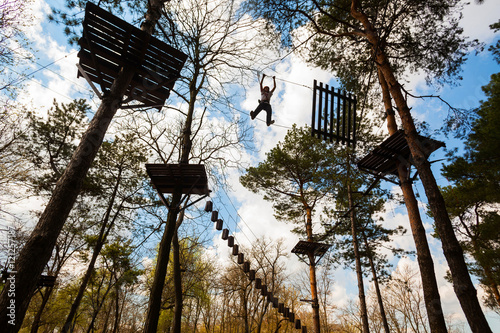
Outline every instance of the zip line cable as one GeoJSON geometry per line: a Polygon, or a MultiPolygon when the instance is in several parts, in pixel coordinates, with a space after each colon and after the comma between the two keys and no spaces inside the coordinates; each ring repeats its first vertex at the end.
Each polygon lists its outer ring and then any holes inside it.
{"type": "MultiPolygon", "coordinates": [[[[221,205],[226,211],[228,213],[229,217],[233,222],[235,225],[235,229],[234,233],[236,233],[238,229],[238,225],[237,220],[233,217],[229,211],[226,206],[218,196],[217,199],[221,205]]],[[[244,221],[238,213],[236,208],[225,191],[226,197],[230,202],[236,213],[240,218],[241,221],[244,221]]],[[[244,229],[239,228],[241,234],[251,243],[253,242],[243,230],[244,229]]],[[[245,222],[244,224],[248,227],[248,226],[245,222]]],[[[249,230],[253,233],[249,227],[249,230]]],[[[228,228],[230,231],[232,230],[228,228]]]]}
{"type": "MultiPolygon", "coordinates": [[[[308,89],[313,90],[311,87],[306,85],[291,81],[279,78],[275,76],[273,77],[277,80],[292,84],[299,86],[304,87],[308,89]]],[[[252,71],[256,72],[259,77],[261,73],[263,72],[255,69],[249,69],[252,71]]],[[[272,78],[273,76],[267,75],[265,76],[272,78]]],[[[257,80],[260,82],[260,79],[257,80]]],[[[275,72],[274,69],[273,71],[275,72]]]]}
{"type": "MultiPolygon", "coordinates": [[[[77,52],[79,52],[76,50],[72,52],[68,54],[67,54],[63,57],[52,62],[44,66],[43,66],[36,70],[30,73],[25,75],[24,77],[17,80],[18,81],[11,82],[0,88],[0,90],[2,90],[12,85],[15,85],[20,83],[28,79],[30,79],[29,77],[38,72],[60,61],[77,52]]],[[[23,75],[17,72],[16,72],[17,74],[21,75],[23,75]]]]}

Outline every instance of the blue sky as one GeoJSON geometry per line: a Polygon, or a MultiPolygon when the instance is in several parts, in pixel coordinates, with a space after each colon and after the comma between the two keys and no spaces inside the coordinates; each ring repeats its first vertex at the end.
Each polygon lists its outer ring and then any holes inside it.
{"type": "MultiPolygon", "coordinates": [[[[77,48],[68,45],[60,27],[46,21],[46,16],[49,12],[49,6],[44,0],[35,0],[34,24],[28,35],[36,50],[37,63],[25,69],[25,73],[38,72],[26,81],[26,89],[19,96],[20,100],[41,109],[50,107],[54,98],[61,102],[67,102],[76,97],[90,98],[94,95],[85,80],[76,78],[77,48]],[[38,70],[47,65],[46,69],[38,70]]],[[[273,99],[274,114],[277,126],[267,127],[264,122],[247,120],[253,127],[256,152],[244,152],[244,159],[250,165],[255,165],[265,157],[265,153],[284,137],[286,130],[294,124],[303,125],[310,123],[310,110],[312,91],[304,86],[312,86],[313,78],[326,83],[333,79],[330,73],[309,67],[293,54],[274,65],[274,71],[269,70],[266,74],[278,76],[277,94],[273,99]]],[[[290,227],[273,219],[272,207],[258,195],[249,192],[238,183],[239,172],[233,171],[228,176],[234,191],[215,194],[214,204],[230,208],[220,211],[224,219],[228,222],[242,244],[248,243],[259,236],[278,237],[285,236],[287,247],[291,249],[298,239],[288,231],[290,227]]],[[[463,80],[458,86],[444,86],[438,91],[426,87],[421,76],[414,75],[408,88],[415,94],[437,94],[455,107],[466,108],[476,107],[484,96],[480,88],[489,81],[490,75],[500,71],[499,65],[494,62],[490,54],[486,51],[478,55],[471,54],[462,72],[463,80]]],[[[483,5],[471,4],[465,8],[463,23],[466,34],[487,44],[493,43],[500,35],[495,36],[488,26],[496,21],[500,12],[500,1],[486,1],[483,5]]],[[[440,290],[445,312],[463,318],[451,286],[442,278],[446,270],[446,265],[439,242],[429,237],[439,279],[440,290]]],[[[447,111],[447,106],[435,99],[410,101],[415,117],[430,124],[431,131],[439,129],[447,111]]],[[[356,288],[349,283],[355,280],[352,272],[336,270],[334,294],[340,304],[345,303],[348,298],[356,298],[356,288]]],[[[249,111],[255,108],[259,95],[257,79],[249,83],[247,94],[243,94],[238,102],[238,110],[249,111]]],[[[387,208],[385,219],[388,225],[407,225],[406,208],[392,203],[387,208]]],[[[461,146],[460,142],[435,133],[435,138],[446,142],[448,149],[461,146]]],[[[394,241],[401,246],[413,249],[412,236],[405,236],[394,241]]],[[[441,162],[433,164],[435,176],[441,185],[447,185],[447,181],[439,173],[441,162]]],[[[427,219],[424,210],[425,196],[421,185],[417,181],[416,190],[422,201],[422,218],[427,219]]],[[[305,268],[291,255],[289,265],[292,272],[305,268]]],[[[493,327],[500,327],[498,315],[488,314],[493,327]]],[[[445,158],[442,149],[434,154],[431,159],[445,158]]],[[[224,243],[215,235],[214,246],[224,247],[224,243]]],[[[432,232],[432,221],[425,220],[426,230],[432,232]]],[[[94,98],[90,104],[96,109],[100,102],[94,98]]],[[[52,0],[49,4],[59,6],[64,2],[52,0]]],[[[30,205],[42,205],[31,201],[30,205]]],[[[416,265],[413,258],[409,264],[416,265]]]]}

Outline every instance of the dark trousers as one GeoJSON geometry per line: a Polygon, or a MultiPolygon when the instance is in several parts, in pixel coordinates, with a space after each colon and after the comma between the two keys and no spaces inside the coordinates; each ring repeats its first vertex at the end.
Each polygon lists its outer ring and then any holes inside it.
{"type": "Polygon", "coordinates": [[[270,127],[272,115],[272,110],[271,105],[267,102],[260,102],[258,106],[253,113],[254,118],[255,117],[263,110],[265,110],[267,113],[266,122],[268,127],[269,125],[270,127]]]}

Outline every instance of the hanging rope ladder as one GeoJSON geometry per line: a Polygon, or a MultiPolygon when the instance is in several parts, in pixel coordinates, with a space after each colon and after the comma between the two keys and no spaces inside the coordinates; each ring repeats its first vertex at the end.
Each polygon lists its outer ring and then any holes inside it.
{"type": "Polygon", "coordinates": [[[272,290],[268,290],[268,287],[263,282],[261,278],[256,277],[256,270],[250,268],[250,263],[247,259],[246,261],[243,253],[239,252],[239,245],[235,243],[234,236],[229,235],[229,229],[223,227],[223,220],[219,218],[217,210],[213,210],[213,205],[212,201],[206,201],[205,210],[207,213],[211,213],[211,221],[215,223],[216,230],[221,231],[221,238],[227,241],[228,246],[232,248],[232,255],[237,257],[237,263],[242,266],[243,272],[247,274],[248,279],[252,282],[255,281],[254,287],[260,291],[262,296],[266,298],[267,302],[272,304],[273,308],[277,309],[282,316],[290,322],[294,324],[295,329],[300,329],[302,333],[307,333],[307,327],[301,323],[301,320],[295,317],[295,313],[282,302],[279,302],[279,298],[275,296],[272,290]]]}

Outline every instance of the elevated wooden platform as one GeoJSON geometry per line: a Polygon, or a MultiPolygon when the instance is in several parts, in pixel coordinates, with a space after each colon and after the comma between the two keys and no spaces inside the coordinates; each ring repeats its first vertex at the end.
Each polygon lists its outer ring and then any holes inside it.
{"type": "Polygon", "coordinates": [[[299,241],[291,251],[293,253],[303,255],[307,255],[311,252],[314,256],[318,256],[322,257],[328,250],[331,246],[332,245],[322,243],[303,241],[299,241]]]}
{"type": "Polygon", "coordinates": [[[56,277],[54,276],[45,275],[41,275],[38,281],[38,284],[36,284],[40,287],[52,287],[55,285],[56,277]]]}
{"type": "Polygon", "coordinates": [[[151,180],[153,186],[159,193],[172,193],[177,188],[181,188],[183,194],[187,194],[208,195],[210,192],[208,188],[208,179],[204,165],[200,164],[146,164],[146,170],[151,180]]]}
{"type": "Polygon", "coordinates": [[[79,64],[85,73],[78,72],[78,76],[87,76],[91,81],[100,85],[103,92],[108,91],[122,67],[135,69],[135,75],[125,95],[130,99],[134,99],[144,104],[140,106],[149,106],[161,109],[170,93],[187,57],[186,55],[145,32],[118,18],[105,10],[90,2],[87,2],[85,16],[83,24],[83,36],[79,42],[81,49],[78,54],[80,59],[79,64]]]}
{"type": "MultiPolygon", "coordinates": [[[[403,130],[398,130],[397,132],[389,137],[371,152],[360,160],[357,164],[360,169],[379,176],[382,176],[390,174],[398,176],[396,161],[400,160],[403,161],[411,161],[411,155],[409,147],[406,140],[405,135],[403,130]]],[[[433,152],[441,147],[445,146],[444,142],[425,137],[419,135],[419,139],[422,145],[427,157],[433,152]]]]}

